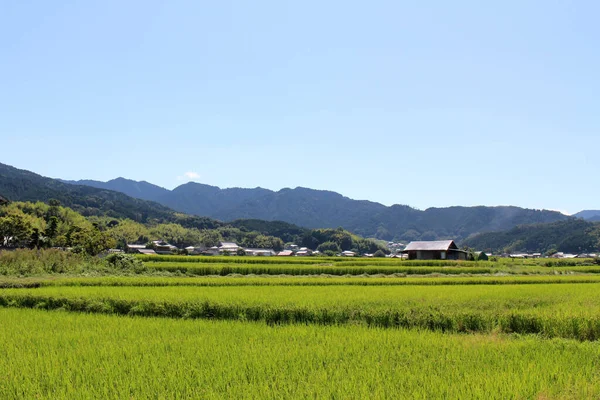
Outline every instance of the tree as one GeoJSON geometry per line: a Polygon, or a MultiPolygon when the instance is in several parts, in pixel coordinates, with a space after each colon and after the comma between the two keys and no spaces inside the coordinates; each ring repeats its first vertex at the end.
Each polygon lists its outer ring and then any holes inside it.
{"type": "Polygon", "coordinates": [[[331,241],[328,241],[321,244],[317,247],[317,250],[323,253],[332,252],[336,254],[341,252],[342,251],[339,245],[335,242],[331,241]]]}
{"type": "Polygon", "coordinates": [[[222,239],[222,238],[219,232],[215,230],[202,230],[201,232],[200,230],[200,235],[199,239],[201,243],[207,247],[210,247],[217,246],[222,239]]]}
{"type": "Polygon", "coordinates": [[[378,250],[374,253],[374,257],[382,258],[386,256],[384,252],[382,250],[378,250]]]}
{"type": "Polygon", "coordinates": [[[0,238],[2,238],[0,245],[6,245],[9,247],[21,247],[26,244],[30,237],[30,232],[32,231],[32,227],[29,221],[25,219],[22,215],[14,214],[4,217],[0,217],[0,238]]]}
{"type": "Polygon", "coordinates": [[[244,256],[246,255],[246,251],[242,248],[239,248],[236,253],[237,253],[238,256],[244,256]]]}
{"type": "Polygon", "coordinates": [[[71,235],[71,245],[75,248],[90,255],[96,255],[104,251],[116,247],[116,241],[108,232],[104,232],[94,229],[82,229],[75,229],[71,235]]]}
{"type": "Polygon", "coordinates": [[[33,249],[39,249],[40,247],[44,247],[47,242],[47,237],[37,228],[33,228],[33,231],[30,237],[30,240],[29,247],[33,249]]]}
{"type": "Polygon", "coordinates": [[[57,233],[58,227],[58,218],[55,216],[51,216],[48,222],[46,230],[46,236],[51,239],[55,237],[57,233]]]}

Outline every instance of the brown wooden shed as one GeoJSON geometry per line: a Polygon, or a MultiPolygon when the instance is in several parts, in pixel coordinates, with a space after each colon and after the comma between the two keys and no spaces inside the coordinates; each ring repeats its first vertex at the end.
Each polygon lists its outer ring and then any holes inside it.
{"type": "Polygon", "coordinates": [[[441,241],[418,241],[410,242],[401,253],[408,254],[408,260],[467,260],[467,252],[459,249],[453,240],[445,240],[441,241]]]}

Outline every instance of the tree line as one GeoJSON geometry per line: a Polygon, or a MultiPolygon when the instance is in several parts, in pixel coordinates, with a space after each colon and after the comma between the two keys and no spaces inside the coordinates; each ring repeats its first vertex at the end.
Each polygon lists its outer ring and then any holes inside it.
{"type": "MultiPolygon", "coordinates": [[[[173,222],[158,222],[152,221],[144,223],[127,218],[115,218],[109,215],[95,215],[85,216],[70,208],[62,206],[59,200],[52,199],[47,202],[6,202],[0,206],[0,247],[11,248],[70,248],[74,251],[94,255],[111,248],[124,249],[126,245],[132,243],[145,244],[155,240],[163,240],[181,249],[190,246],[216,246],[222,241],[232,241],[243,247],[254,248],[271,248],[277,251],[283,250],[286,243],[297,243],[314,250],[321,248],[324,253],[352,250],[358,252],[373,252],[386,249],[374,241],[361,238],[341,229],[327,229],[307,230],[294,225],[277,222],[235,221],[233,225],[221,224],[211,228],[191,226],[173,222]],[[250,227],[264,228],[263,232],[248,229],[250,227]]],[[[182,221],[190,222],[183,215],[182,221]]]]}

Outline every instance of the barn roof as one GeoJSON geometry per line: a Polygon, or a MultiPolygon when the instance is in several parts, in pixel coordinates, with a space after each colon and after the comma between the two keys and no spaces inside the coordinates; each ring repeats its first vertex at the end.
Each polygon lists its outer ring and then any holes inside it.
{"type": "Polygon", "coordinates": [[[415,241],[411,242],[405,247],[404,251],[447,251],[451,249],[458,249],[456,245],[453,240],[445,240],[441,241],[415,241]]]}

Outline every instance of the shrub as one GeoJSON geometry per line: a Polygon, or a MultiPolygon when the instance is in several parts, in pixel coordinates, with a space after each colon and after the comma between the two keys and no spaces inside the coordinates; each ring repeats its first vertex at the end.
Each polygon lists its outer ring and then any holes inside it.
{"type": "Polygon", "coordinates": [[[132,255],[128,254],[120,253],[114,253],[116,254],[111,254],[104,258],[105,262],[114,269],[122,271],[132,271],[136,273],[140,273],[146,271],[147,267],[138,259],[132,255]]]}
{"type": "Polygon", "coordinates": [[[385,253],[381,250],[378,250],[374,253],[374,257],[382,258],[385,257],[385,253]]]}

